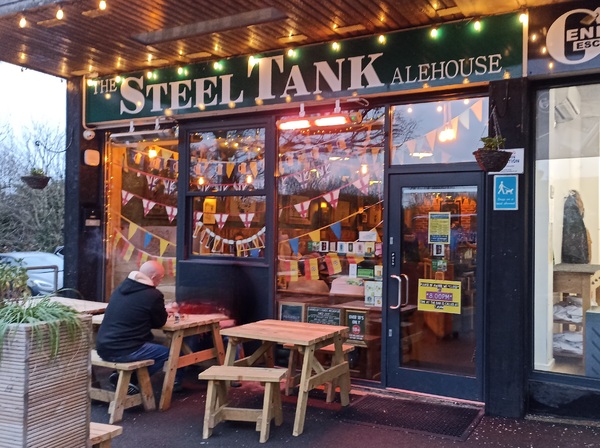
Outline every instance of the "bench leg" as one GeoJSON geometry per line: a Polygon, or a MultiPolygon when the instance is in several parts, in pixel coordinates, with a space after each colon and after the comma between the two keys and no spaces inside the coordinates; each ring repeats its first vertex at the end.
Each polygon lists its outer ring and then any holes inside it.
{"type": "Polygon", "coordinates": [[[297,374],[296,374],[299,357],[300,355],[298,350],[294,348],[290,348],[290,351],[288,363],[288,368],[286,377],[285,392],[285,396],[290,396],[293,390],[297,384],[297,374]]]}
{"type": "Polygon", "coordinates": [[[262,413],[260,419],[260,443],[264,443],[268,440],[270,431],[270,424],[271,420],[277,412],[274,408],[273,403],[275,399],[275,386],[279,387],[279,384],[271,383],[265,383],[265,390],[262,413]]]}
{"type": "Polygon", "coordinates": [[[127,396],[127,392],[131,377],[132,371],[120,370],[118,380],[113,400],[109,405],[108,411],[110,416],[109,424],[113,424],[122,420],[124,409],[124,403],[127,396]]]}
{"type": "Polygon", "coordinates": [[[216,389],[215,381],[210,380],[208,383],[206,399],[204,419],[203,426],[203,439],[208,439],[212,434],[212,430],[214,426],[214,417],[213,413],[216,409],[217,396],[216,389]]]}
{"type": "Polygon", "coordinates": [[[156,409],[156,403],[149,374],[148,373],[147,367],[137,369],[137,374],[143,406],[145,411],[151,411],[156,409]]]}

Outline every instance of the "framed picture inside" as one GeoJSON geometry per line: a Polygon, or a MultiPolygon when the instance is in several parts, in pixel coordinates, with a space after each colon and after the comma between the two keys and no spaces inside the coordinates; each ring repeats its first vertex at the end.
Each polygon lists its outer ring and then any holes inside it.
{"type": "Polygon", "coordinates": [[[284,321],[305,322],[305,312],[306,304],[302,303],[292,302],[287,302],[279,301],[279,319],[284,321]]]}
{"type": "Polygon", "coordinates": [[[444,256],[444,244],[434,243],[433,246],[433,250],[432,252],[433,256],[438,256],[436,257],[444,256]]]}

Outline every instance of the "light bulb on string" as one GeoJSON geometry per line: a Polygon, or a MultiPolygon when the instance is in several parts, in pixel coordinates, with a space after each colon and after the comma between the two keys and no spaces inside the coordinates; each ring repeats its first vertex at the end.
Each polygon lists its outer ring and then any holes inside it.
{"type": "Polygon", "coordinates": [[[19,23],[19,27],[21,28],[25,28],[27,25],[27,21],[25,17],[21,17],[19,23]]]}
{"type": "Polygon", "coordinates": [[[106,1],[105,0],[101,0],[99,3],[99,4],[98,8],[103,11],[106,9],[107,5],[106,1]]]}
{"type": "Polygon", "coordinates": [[[64,13],[60,5],[56,13],[56,19],[61,20],[64,18],[64,13]]]}

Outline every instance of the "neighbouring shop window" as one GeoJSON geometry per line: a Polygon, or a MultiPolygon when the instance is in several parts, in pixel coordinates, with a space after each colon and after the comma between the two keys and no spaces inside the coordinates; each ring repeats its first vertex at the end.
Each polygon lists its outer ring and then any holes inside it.
{"type": "Polygon", "coordinates": [[[265,128],[245,128],[243,129],[222,129],[191,133],[189,139],[190,169],[188,194],[192,196],[192,210],[193,218],[191,254],[214,257],[225,256],[258,258],[265,256],[266,211],[264,150],[265,146],[265,128]]]}
{"type": "Polygon", "coordinates": [[[278,193],[277,286],[277,312],[280,319],[342,325],[350,327],[349,342],[358,348],[349,356],[353,376],[377,380],[380,372],[382,277],[383,196],[384,138],[385,108],[373,108],[351,116],[362,118],[347,125],[332,127],[310,127],[302,129],[279,131],[277,183],[278,193]]]}
{"type": "Polygon", "coordinates": [[[106,292],[107,296],[133,271],[146,261],[155,260],[161,263],[165,269],[165,276],[159,288],[163,293],[167,302],[175,300],[176,239],[178,174],[179,155],[177,150],[178,140],[114,143],[109,143],[106,171],[106,247],[107,255],[106,292]]]}
{"type": "Polygon", "coordinates": [[[481,146],[480,138],[488,135],[488,98],[484,97],[455,100],[428,102],[393,106],[391,115],[392,129],[392,135],[391,164],[396,165],[431,164],[467,162],[475,161],[472,152],[481,146]]]}
{"type": "Polygon", "coordinates": [[[600,136],[599,132],[600,114],[600,84],[594,84],[551,89],[539,91],[536,98],[535,251],[534,358],[536,370],[591,377],[599,377],[600,315],[595,308],[598,304],[600,280],[600,222],[598,212],[600,201],[600,136]]]}

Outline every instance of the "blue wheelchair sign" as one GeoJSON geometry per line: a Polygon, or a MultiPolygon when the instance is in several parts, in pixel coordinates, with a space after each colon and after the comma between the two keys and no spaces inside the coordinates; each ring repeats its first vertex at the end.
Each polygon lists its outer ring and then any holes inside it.
{"type": "Polygon", "coordinates": [[[514,175],[496,175],[494,178],[494,210],[518,210],[518,176],[514,175]]]}

